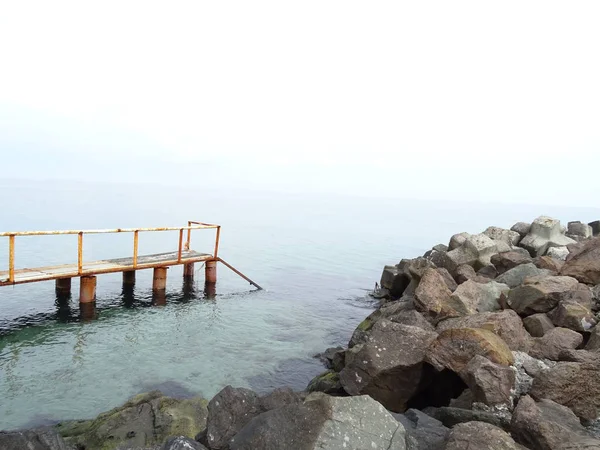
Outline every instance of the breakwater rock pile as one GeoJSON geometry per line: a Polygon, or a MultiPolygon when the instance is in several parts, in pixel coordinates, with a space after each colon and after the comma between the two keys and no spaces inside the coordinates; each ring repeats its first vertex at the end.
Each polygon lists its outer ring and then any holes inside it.
{"type": "Polygon", "coordinates": [[[382,304],[355,329],[347,348],[328,349],[321,356],[329,369],[312,380],[304,393],[283,388],[263,397],[247,389],[226,387],[209,402],[201,399],[175,400],[154,393],[138,396],[123,406],[90,421],[67,422],[54,427],[28,431],[0,433],[0,448],[29,448],[34,450],[105,449],[313,450],[318,449],[456,450],[461,449],[600,449],[600,296],[600,223],[570,222],[566,228],[553,218],[541,217],[530,223],[517,223],[509,230],[491,226],[480,234],[458,234],[419,257],[385,267],[375,295],[382,304]]]}

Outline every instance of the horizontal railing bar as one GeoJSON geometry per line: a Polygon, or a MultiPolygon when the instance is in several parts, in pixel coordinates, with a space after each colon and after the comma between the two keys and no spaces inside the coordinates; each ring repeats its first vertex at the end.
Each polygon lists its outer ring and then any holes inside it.
{"type": "Polygon", "coordinates": [[[202,225],[178,227],[145,228],[129,228],[89,230],[72,230],[50,231],[37,231],[15,232],[0,232],[0,236],[31,236],[54,235],[71,235],[83,233],[84,234],[101,234],[114,233],[143,232],[177,231],[182,230],[207,229],[213,229],[218,228],[218,225],[210,225],[202,225]]]}

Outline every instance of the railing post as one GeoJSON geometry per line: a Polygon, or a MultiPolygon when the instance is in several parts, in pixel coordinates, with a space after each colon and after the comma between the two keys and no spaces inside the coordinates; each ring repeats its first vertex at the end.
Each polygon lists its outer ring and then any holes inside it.
{"type": "Polygon", "coordinates": [[[220,236],[220,226],[218,226],[217,229],[216,233],[216,237],[214,253],[214,258],[216,258],[218,257],[218,253],[220,236]]]}
{"type": "Polygon", "coordinates": [[[178,252],[178,257],[177,262],[180,263],[181,263],[182,258],[183,240],[183,236],[184,228],[180,229],[179,237],[178,252]]]}
{"type": "Polygon", "coordinates": [[[134,240],[133,259],[133,267],[135,268],[137,267],[138,253],[138,249],[139,231],[135,229],[134,234],[134,240]]]}
{"type": "Polygon", "coordinates": [[[10,234],[9,239],[9,282],[14,282],[14,267],[15,247],[15,236],[10,234]]]}
{"type": "Polygon", "coordinates": [[[191,221],[188,221],[187,240],[185,245],[185,249],[188,250],[190,249],[191,235],[191,221]]]}
{"type": "Polygon", "coordinates": [[[78,274],[81,275],[83,270],[83,232],[79,232],[78,235],[78,274]]]}

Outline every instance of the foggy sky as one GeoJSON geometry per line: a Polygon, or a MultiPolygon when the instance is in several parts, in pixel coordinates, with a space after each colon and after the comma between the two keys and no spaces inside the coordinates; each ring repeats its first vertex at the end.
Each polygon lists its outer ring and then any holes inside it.
{"type": "Polygon", "coordinates": [[[258,1],[250,2],[5,2],[0,7],[1,68],[0,73],[0,178],[47,178],[192,184],[215,183],[242,188],[302,192],[325,192],[440,199],[462,199],[595,206],[600,149],[600,5],[597,1],[415,2],[304,1],[300,2],[258,1]]]}

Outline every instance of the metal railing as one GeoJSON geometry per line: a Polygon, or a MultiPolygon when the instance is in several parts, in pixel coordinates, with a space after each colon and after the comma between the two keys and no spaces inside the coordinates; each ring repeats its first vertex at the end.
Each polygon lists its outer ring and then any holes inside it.
{"type": "Polygon", "coordinates": [[[67,235],[78,235],[78,254],[77,275],[83,275],[83,235],[90,234],[129,233],[133,233],[133,269],[138,268],[138,245],[140,232],[150,232],[179,231],[179,237],[177,259],[176,261],[167,261],[164,263],[175,263],[180,264],[182,261],[182,253],[185,247],[186,251],[190,249],[191,237],[192,230],[209,229],[216,229],[216,235],[213,259],[218,259],[218,251],[220,235],[220,226],[218,225],[193,221],[189,221],[186,227],[132,228],[103,229],[91,230],[77,230],[43,231],[7,232],[0,232],[0,237],[9,237],[9,275],[8,282],[12,284],[15,280],[15,238],[23,236],[67,235]],[[184,245],[184,233],[187,229],[187,238],[184,245]]]}

